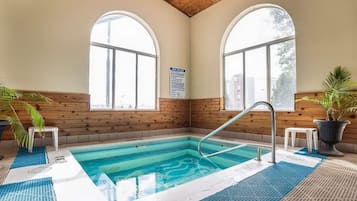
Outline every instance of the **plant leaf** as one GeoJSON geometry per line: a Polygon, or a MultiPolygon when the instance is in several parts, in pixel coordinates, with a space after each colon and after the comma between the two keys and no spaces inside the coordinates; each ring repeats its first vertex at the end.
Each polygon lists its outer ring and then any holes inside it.
{"type": "Polygon", "coordinates": [[[26,102],[22,102],[22,104],[24,108],[28,113],[31,117],[33,125],[40,130],[42,130],[42,129],[44,125],[44,120],[39,112],[31,105],[26,102]]]}
{"type": "Polygon", "coordinates": [[[28,147],[28,145],[29,139],[28,141],[29,136],[25,129],[24,128],[21,122],[17,117],[16,115],[10,115],[12,116],[8,116],[7,119],[9,122],[11,126],[12,130],[14,134],[14,136],[17,142],[20,147],[28,147]]]}
{"type": "Polygon", "coordinates": [[[27,101],[45,102],[46,103],[52,102],[52,100],[40,94],[27,92],[18,92],[15,90],[8,88],[4,86],[0,85],[0,119],[7,120],[10,124],[15,138],[19,146],[28,147],[29,145],[29,137],[27,132],[23,126],[13,106],[19,106],[23,107],[30,116],[32,120],[33,125],[40,130],[44,127],[44,120],[39,112],[33,106],[26,102],[27,101]]]}
{"type": "Polygon", "coordinates": [[[22,92],[24,93],[21,93],[20,97],[22,100],[29,101],[42,102],[49,103],[53,102],[53,100],[47,97],[42,95],[42,94],[26,92],[22,92]]]}

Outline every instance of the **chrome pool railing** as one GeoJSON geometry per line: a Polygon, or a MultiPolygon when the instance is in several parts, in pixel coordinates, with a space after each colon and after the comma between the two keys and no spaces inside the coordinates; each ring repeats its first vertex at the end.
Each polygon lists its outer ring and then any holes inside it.
{"type": "Polygon", "coordinates": [[[216,129],[211,132],[200,140],[198,144],[198,151],[200,155],[206,158],[214,156],[234,150],[242,147],[248,145],[246,144],[254,145],[258,146],[257,156],[257,160],[260,160],[260,152],[261,152],[260,148],[267,148],[272,150],[272,155],[271,162],[274,163],[276,162],[276,118],[275,111],[273,107],[270,103],[264,101],[260,101],[255,103],[251,106],[237,115],[226,122],[216,129]],[[248,113],[253,109],[260,105],[264,105],[267,106],[271,113],[271,146],[262,145],[258,144],[254,144],[250,143],[242,144],[232,147],[219,151],[210,154],[206,154],[202,152],[202,142],[213,136],[217,134],[236,121],[244,116],[248,113]]]}

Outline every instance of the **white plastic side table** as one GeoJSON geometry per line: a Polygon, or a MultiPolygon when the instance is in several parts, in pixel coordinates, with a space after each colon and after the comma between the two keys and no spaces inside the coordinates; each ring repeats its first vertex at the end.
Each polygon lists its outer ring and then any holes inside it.
{"type": "Polygon", "coordinates": [[[314,143],[314,149],[318,150],[318,142],[317,129],[315,128],[303,128],[289,127],[291,128],[286,128],[285,130],[284,147],[286,151],[288,148],[288,143],[289,133],[291,133],[291,144],[293,148],[295,146],[296,134],[297,133],[304,133],[306,134],[306,138],[308,151],[310,154],[312,151],[312,143],[314,143]]]}
{"type": "Polygon", "coordinates": [[[43,129],[41,131],[38,129],[34,127],[30,127],[28,128],[29,138],[29,144],[28,151],[31,152],[32,152],[33,148],[34,138],[35,133],[38,132],[52,132],[53,145],[54,145],[56,152],[58,149],[58,127],[53,127],[45,126],[47,127],[43,127],[43,129]]]}

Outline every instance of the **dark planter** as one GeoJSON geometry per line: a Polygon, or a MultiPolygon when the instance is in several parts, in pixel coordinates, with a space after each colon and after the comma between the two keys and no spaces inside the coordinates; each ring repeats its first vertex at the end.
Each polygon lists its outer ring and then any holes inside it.
{"type": "MultiPolygon", "coordinates": [[[[9,125],[9,122],[5,120],[0,120],[0,140],[1,142],[2,133],[5,127],[9,125]]],[[[4,158],[1,154],[0,156],[0,160],[4,158]]]]}
{"type": "Polygon", "coordinates": [[[321,145],[318,151],[320,154],[332,156],[344,156],[344,154],[338,150],[337,150],[335,146],[336,144],[341,142],[344,130],[347,124],[350,124],[350,121],[336,121],[318,120],[314,120],[314,122],[317,126],[319,131],[319,136],[322,144],[321,145]]]}

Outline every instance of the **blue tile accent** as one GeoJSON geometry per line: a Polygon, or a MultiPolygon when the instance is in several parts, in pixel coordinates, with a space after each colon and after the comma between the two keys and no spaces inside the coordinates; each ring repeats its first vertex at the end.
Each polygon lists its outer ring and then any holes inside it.
{"type": "Polygon", "coordinates": [[[319,154],[317,150],[313,149],[312,152],[313,153],[309,153],[307,148],[305,148],[307,147],[303,148],[295,152],[295,154],[303,155],[313,157],[322,159],[326,159],[327,157],[327,156],[319,154]]]}
{"type": "Polygon", "coordinates": [[[16,183],[7,184],[3,185],[0,185],[0,201],[54,201],[56,200],[55,195],[53,188],[52,178],[43,178],[41,179],[37,179],[16,183]]]}
{"type": "Polygon", "coordinates": [[[308,175],[315,169],[313,168],[299,165],[285,162],[280,162],[276,164],[232,186],[225,189],[224,190],[206,198],[202,201],[276,201],[280,200],[308,175]]]}
{"type": "Polygon", "coordinates": [[[46,164],[47,162],[46,151],[45,147],[34,147],[32,153],[29,153],[27,149],[23,148],[19,148],[18,152],[14,161],[10,167],[10,169],[28,166],[35,165],[46,164]]]}

